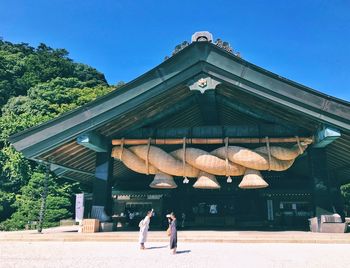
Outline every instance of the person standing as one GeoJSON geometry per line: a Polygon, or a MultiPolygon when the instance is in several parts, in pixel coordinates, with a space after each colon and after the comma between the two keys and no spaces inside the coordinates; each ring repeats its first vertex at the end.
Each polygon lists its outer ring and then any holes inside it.
{"type": "Polygon", "coordinates": [[[151,218],[153,214],[153,209],[150,211],[148,211],[146,217],[140,221],[139,226],[140,229],[139,234],[139,239],[140,249],[143,250],[145,249],[144,243],[147,241],[147,237],[150,221],[151,218]]]}
{"type": "Polygon", "coordinates": [[[170,237],[170,247],[172,254],[176,254],[177,244],[177,229],[176,227],[177,223],[176,216],[174,212],[172,212],[166,216],[169,218],[170,237]]]}

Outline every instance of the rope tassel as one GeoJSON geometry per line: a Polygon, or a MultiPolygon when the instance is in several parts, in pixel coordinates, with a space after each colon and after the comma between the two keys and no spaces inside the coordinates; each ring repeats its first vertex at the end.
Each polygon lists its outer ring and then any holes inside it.
{"type": "Polygon", "coordinates": [[[229,162],[228,157],[228,147],[229,139],[227,136],[225,139],[225,175],[227,178],[227,183],[232,183],[232,179],[228,173],[229,162]]]}
{"type": "Polygon", "coordinates": [[[186,175],[186,137],[184,137],[183,140],[183,155],[182,159],[183,163],[183,178],[184,178],[183,182],[184,184],[188,184],[189,182],[189,180],[186,175]]]}

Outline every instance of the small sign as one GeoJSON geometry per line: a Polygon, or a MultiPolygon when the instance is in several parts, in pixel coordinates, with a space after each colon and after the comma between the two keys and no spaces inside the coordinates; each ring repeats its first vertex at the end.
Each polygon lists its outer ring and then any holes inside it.
{"type": "Polygon", "coordinates": [[[81,223],[83,219],[84,215],[84,194],[82,193],[78,194],[76,194],[76,198],[75,213],[75,221],[81,223]]]}
{"type": "Polygon", "coordinates": [[[297,209],[297,207],[295,203],[292,204],[292,209],[295,210],[297,209]]]}

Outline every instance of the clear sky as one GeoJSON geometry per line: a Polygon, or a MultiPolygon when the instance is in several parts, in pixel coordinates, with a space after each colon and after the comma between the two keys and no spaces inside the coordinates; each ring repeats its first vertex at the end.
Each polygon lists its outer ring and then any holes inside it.
{"type": "Polygon", "coordinates": [[[208,30],[214,35],[214,39],[219,37],[230,43],[233,48],[241,53],[244,59],[268,70],[327,94],[350,101],[350,0],[275,0],[223,1],[219,0],[199,1],[104,0],[93,1],[89,0],[0,0],[0,35],[5,40],[13,42],[25,42],[35,46],[42,42],[54,48],[66,48],[70,53],[70,57],[76,61],[89,64],[105,74],[109,83],[114,84],[119,81],[128,82],[162,62],[165,56],[170,54],[175,46],[185,40],[190,41],[190,37],[195,31],[208,30]]]}

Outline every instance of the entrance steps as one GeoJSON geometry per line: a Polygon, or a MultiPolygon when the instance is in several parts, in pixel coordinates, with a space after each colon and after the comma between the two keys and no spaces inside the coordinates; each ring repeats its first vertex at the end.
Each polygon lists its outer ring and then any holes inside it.
{"type": "MultiPolygon", "coordinates": [[[[350,233],[316,233],[297,231],[220,231],[200,230],[196,231],[188,230],[180,230],[178,233],[178,239],[179,243],[183,242],[216,243],[317,243],[350,244],[350,233]]],[[[137,243],[138,239],[138,231],[132,231],[101,232],[97,233],[77,233],[77,226],[67,227],[62,227],[46,229],[40,234],[33,230],[28,231],[8,232],[0,232],[0,241],[21,241],[25,242],[44,241],[71,242],[75,241],[98,242],[133,242],[137,243]]],[[[164,231],[154,231],[150,230],[148,234],[148,242],[160,242],[169,243],[169,238],[164,231]]]]}

